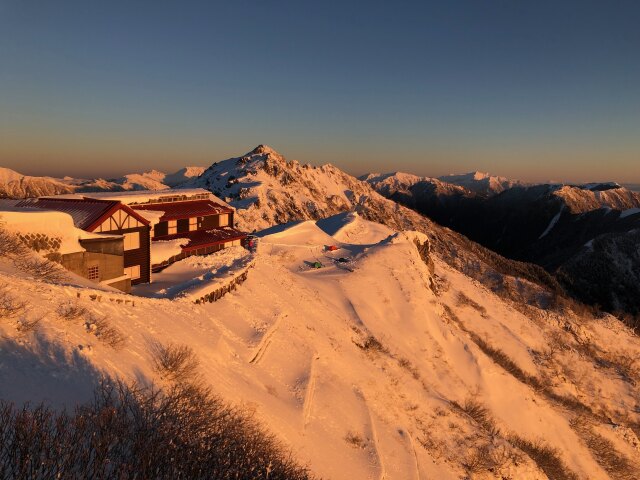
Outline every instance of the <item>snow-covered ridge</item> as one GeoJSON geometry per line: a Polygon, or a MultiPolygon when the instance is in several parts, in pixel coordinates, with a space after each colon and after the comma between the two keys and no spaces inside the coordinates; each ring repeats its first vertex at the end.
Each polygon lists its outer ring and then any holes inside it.
{"type": "Polygon", "coordinates": [[[463,187],[473,192],[489,196],[498,194],[517,185],[524,185],[524,183],[517,180],[512,180],[504,177],[489,175],[491,174],[477,171],[464,174],[451,174],[439,177],[438,180],[463,187]]]}
{"type": "Polygon", "coordinates": [[[45,195],[51,195],[72,192],[75,187],[68,185],[66,181],[49,177],[35,177],[23,175],[10,169],[0,167],[0,198],[24,198],[45,195]]]}
{"type": "Polygon", "coordinates": [[[589,184],[581,186],[562,185],[553,192],[554,196],[563,202],[571,213],[578,214],[602,208],[608,208],[622,211],[640,207],[640,192],[634,192],[627,189],[616,184],[589,184]]]}
{"type": "Polygon", "coordinates": [[[336,217],[278,227],[277,233],[262,235],[252,272],[238,289],[212,304],[140,298],[83,288],[33,282],[0,257],[0,279],[9,295],[29,301],[29,319],[42,317],[37,332],[18,333],[12,319],[0,319],[0,383],[3,397],[20,402],[45,400],[68,405],[88,398],[97,379],[87,373],[93,369],[139,382],[162,382],[154,370],[149,344],[154,341],[191,346],[201,362],[202,380],[224,399],[248,409],[294,451],[295,457],[322,478],[458,479],[469,475],[469,466],[479,457],[489,462],[479,473],[486,478],[542,479],[548,477],[534,462],[535,455],[519,449],[513,435],[534,443],[540,439],[556,449],[561,460],[578,476],[597,480],[610,478],[579,430],[576,413],[524,379],[536,378],[554,393],[584,403],[595,413],[579,419],[609,443],[610,452],[638,461],[637,439],[626,423],[639,420],[634,408],[640,388],[601,359],[635,358],[640,350],[639,339],[611,318],[586,321],[541,310],[520,308],[434,257],[440,288],[432,289],[432,274],[414,242],[426,239],[419,234],[395,232],[350,213],[336,217]],[[126,343],[117,351],[94,336],[84,322],[60,318],[54,313],[59,305],[73,303],[121,331],[126,343]],[[485,417],[498,428],[493,431],[463,409],[475,405],[486,409],[485,417]],[[488,352],[487,345],[498,350],[522,372],[516,376],[488,352]],[[350,257],[353,269],[340,269],[339,257],[350,257]],[[325,266],[317,270],[307,265],[318,260],[325,266]],[[327,252],[326,244],[339,249],[327,252]]]}
{"type": "Polygon", "coordinates": [[[385,174],[367,174],[358,178],[367,182],[378,192],[387,197],[393,197],[399,194],[413,195],[422,193],[426,193],[437,196],[458,195],[467,195],[472,192],[464,187],[443,181],[439,179],[430,177],[420,177],[415,175],[402,172],[396,172],[385,174]]]}
{"type": "Polygon", "coordinates": [[[24,198],[81,192],[118,191],[147,190],[163,190],[179,186],[198,176],[204,171],[204,167],[185,167],[172,174],[166,174],[156,170],[140,173],[132,173],[116,179],[80,179],[69,177],[59,178],[45,177],[35,177],[23,175],[10,169],[0,167],[0,198],[24,198]]]}
{"type": "Polygon", "coordinates": [[[247,231],[261,230],[270,226],[294,220],[317,219],[353,209],[360,203],[373,196],[381,198],[367,183],[360,181],[331,165],[324,165],[317,167],[288,160],[268,146],[261,145],[245,155],[214,163],[199,177],[185,184],[185,188],[205,188],[238,209],[238,227],[247,231]]]}

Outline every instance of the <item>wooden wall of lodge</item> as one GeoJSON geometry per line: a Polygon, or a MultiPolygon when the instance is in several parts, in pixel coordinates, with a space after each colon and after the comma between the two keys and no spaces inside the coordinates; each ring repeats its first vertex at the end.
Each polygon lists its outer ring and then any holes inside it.
{"type": "MultiPolygon", "coordinates": [[[[228,220],[227,225],[233,227],[234,216],[232,212],[227,214],[221,214],[198,217],[201,221],[197,223],[199,226],[198,230],[209,230],[220,227],[220,215],[228,215],[228,220]]],[[[153,231],[153,238],[157,238],[169,235],[168,226],[168,221],[164,221],[156,224],[153,231]]],[[[189,218],[176,220],[176,233],[184,233],[189,232],[189,218]]]]}
{"type": "Polygon", "coordinates": [[[139,232],[140,236],[140,248],[131,250],[124,250],[124,268],[140,265],[140,278],[131,281],[132,285],[150,282],[151,270],[150,261],[151,263],[150,240],[150,226],[140,226],[142,227],[114,230],[103,233],[121,235],[128,233],[139,232]]]}

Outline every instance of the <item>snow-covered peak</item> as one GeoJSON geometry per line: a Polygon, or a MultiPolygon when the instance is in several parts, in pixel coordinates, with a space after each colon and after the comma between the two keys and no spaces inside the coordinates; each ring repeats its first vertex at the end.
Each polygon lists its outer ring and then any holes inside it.
{"type": "Polygon", "coordinates": [[[15,171],[8,168],[0,167],[0,182],[4,184],[12,181],[18,181],[25,176],[15,171]]]}
{"type": "Polygon", "coordinates": [[[47,177],[37,177],[24,175],[8,168],[4,168],[0,167],[0,198],[24,198],[64,193],[70,193],[74,187],[64,180],[47,177]]]}
{"type": "Polygon", "coordinates": [[[287,160],[283,155],[268,147],[261,145],[244,155],[214,163],[198,177],[184,184],[183,188],[204,188],[230,203],[242,213],[238,215],[239,226],[249,231],[257,230],[288,221],[306,219],[317,219],[356,208],[365,199],[379,196],[370,185],[351,176],[330,164],[319,166],[303,165],[294,160],[287,160]]]}
{"type": "Polygon", "coordinates": [[[471,173],[473,180],[480,181],[478,180],[483,180],[491,176],[490,175],[489,173],[488,173],[477,171],[471,173]]]}
{"type": "Polygon", "coordinates": [[[618,185],[614,183],[606,184],[590,184],[578,186],[564,185],[553,191],[553,195],[567,205],[571,213],[582,213],[603,208],[608,208],[622,211],[640,207],[640,192],[634,192],[618,185]]]}
{"type": "Polygon", "coordinates": [[[484,172],[475,171],[470,173],[460,174],[452,174],[438,177],[439,180],[463,187],[475,193],[491,196],[502,192],[517,185],[522,185],[522,182],[499,176],[494,176],[484,172]]]}
{"type": "Polygon", "coordinates": [[[464,195],[470,193],[465,188],[454,184],[442,181],[436,178],[424,177],[402,172],[396,172],[385,174],[373,174],[363,175],[360,179],[369,183],[373,188],[384,196],[391,197],[398,193],[405,194],[412,194],[418,191],[431,195],[464,195]]]}
{"type": "Polygon", "coordinates": [[[261,144],[255,148],[246,155],[258,155],[275,154],[279,156],[280,156],[280,154],[272,148],[267,145],[261,144]]]}
{"type": "Polygon", "coordinates": [[[166,189],[169,187],[162,182],[167,174],[156,170],[150,170],[152,171],[141,173],[142,174],[134,173],[125,175],[122,179],[115,180],[115,183],[119,184],[124,190],[161,190],[166,189]]]}
{"type": "Polygon", "coordinates": [[[371,173],[363,175],[358,178],[369,183],[375,187],[380,184],[393,184],[406,186],[410,186],[428,178],[426,177],[422,177],[412,174],[398,171],[396,172],[382,174],[378,173],[371,173]]]}

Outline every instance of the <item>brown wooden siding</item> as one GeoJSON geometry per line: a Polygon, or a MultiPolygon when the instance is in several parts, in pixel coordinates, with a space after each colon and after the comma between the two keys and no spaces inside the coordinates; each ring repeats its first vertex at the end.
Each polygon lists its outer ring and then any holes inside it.
{"type": "Polygon", "coordinates": [[[140,278],[132,281],[132,285],[143,283],[149,283],[151,274],[150,263],[150,227],[146,226],[128,229],[115,230],[103,233],[117,234],[122,235],[125,233],[140,232],[140,248],[133,250],[124,250],[124,268],[131,267],[136,265],[140,265],[140,278]]]}
{"type": "Polygon", "coordinates": [[[177,220],[177,233],[185,233],[189,232],[189,220],[188,218],[186,219],[181,219],[177,220]]]}
{"type": "Polygon", "coordinates": [[[164,221],[165,222],[160,222],[154,226],[154,237],[157,237],[164,236],[168,235],[168,222],[164,221]]]}
{"type": "Polygon", "coordinates": [[[202,227],[204,230],[208,230],[219,226],[219,222],[218,215],[212,215],[208,216],[204,216],[203,219],[202,223],[202,227]]]}

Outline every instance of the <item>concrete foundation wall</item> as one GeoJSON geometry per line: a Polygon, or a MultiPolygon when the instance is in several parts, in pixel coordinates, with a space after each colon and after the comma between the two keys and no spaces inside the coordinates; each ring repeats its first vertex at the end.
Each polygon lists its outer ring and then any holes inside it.
{"type": "Polygon", "coordinates": [[[131,290],[131,279],[128,278],[108,285],[112,287],[120,290],[128,294],[131,290]]]}
{"type": "Polygon", "coordinates": [[[62,255],[61,263],[63,267],[83,277],[88,278],[89,268],[98,266],[98,279],[93,280],[97,283],[103,281],[115,278],[122,277],[124,273],[124,257],[121,255],[115,255],[91,252],[78,252],[62,255]]]}

